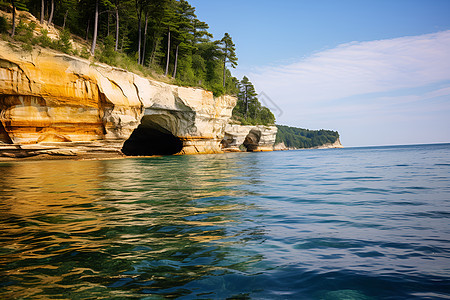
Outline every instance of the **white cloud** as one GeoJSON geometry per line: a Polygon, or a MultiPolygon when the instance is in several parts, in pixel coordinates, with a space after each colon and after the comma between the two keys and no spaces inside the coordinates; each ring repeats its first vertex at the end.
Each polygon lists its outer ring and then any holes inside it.
{"type": "Polygon", "coordinates": [[[366,42],[354,42],[341,45],[336,48],[317,53],[297,63],[279,67],[262,68],[249,76],[259,91],[263,91],[275,98],[281,97],[275,100],[280,102],[317,101],[330,100],[368,93],[392,91],[398,89],[422,86],[441,81],[450,80],[450,30],[432,34],[366,42]]]}
{"type": "Polygon", "coordinates": [[[406,143],[449,142],[450,114],[450,30],[431,34],[365,42],[354,42],[341,45],[333,49],[319,52],[296,63],[283,66],[262,68],[248,75],[258,91],[266,94],[283,110],[283,115],[278,118],[278,123],[315,129],[324,128],[338,130],[347,145],[374,145],[406,143]]]}

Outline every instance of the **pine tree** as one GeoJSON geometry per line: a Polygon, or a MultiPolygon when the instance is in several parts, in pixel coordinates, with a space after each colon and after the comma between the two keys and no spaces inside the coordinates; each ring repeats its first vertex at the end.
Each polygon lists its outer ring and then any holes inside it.
{"type": "Polygon", "coordinates": [[[28,9],[24,0],[11,0],[12,8],[13,6],[12,13],[12,28],[11,37],[14,37],[15,33],[16,25],[16,9],[21,10],[28,11],[28,9]]]}
{"type": "Polygon", "coordinates": [[[167,47],[166,62],[165,71],[164,75],[167,76],[169,71],[170,58],[171,46],[171,41],[172,37],[171,36],[172,32],[176,30],[177,28],[177,24],[175,18],[176,17],[175,8],[177,2],[173,1],[174,0],[169,0],[165,6],[164,13],[164,17],[162,21],[163,26],[166,28],[167,32],[167,47]]]}
{"type": "Polygon", "coordinates": [[[272,112],[266,107],[262,106],[257,97],[257,94],[253,85],[245,75],[239,83],[239,88],[238,99],[237,104],[233,111],[233,117],[238,120],[239,120],[244,124],[250,124],[255,125],[262,124],[266,125],[275,123],[275,118],[272,112]]]}
{"type": "Polygon", "coordinates": [[[222,45],[223,65],[223,86],[225,89],[226,79],[226,63],[230,63],[232,68],[235,68],[237,65],[237,58],[235,52],[235,46],[230,35],[226,32],[225,34],[221,41],[222,45]]]}
{"type": "Polygon", "coordinates": [[[16,19],[16,5],[15,0],[11,0],[12,6],[12,28],[11,37],[14,37],[15,33],[15,29],[16,27],[15,23],[16,19]]]}
{"type": "Polygon", "coordinates": [[[51,7],[49,19],[48,21],[48,25],[52,25],[54,12],[55,6],[54,0],[51,0],[51,7]]]}
{"type": "Polygon", "coordinates": [[[96,0],[95,3],[95,7],[94,24],[94,28],[93,39],[91,49],[91,55],[93,56],[95,55],[96,41],[97,43],[98,26],[99,8],[99,0],[96,0]]]}
{"type": "Polygon", "coordinates": [[[240,83],[239,89],[240,91],[238,95],[238,98],[243,104],[242,110],[243,108],[242,115],[246,118],[248,118],[249,106],[253,104],[257,101],[257,94],[253,85],[246,76],[244,76],[240,83]]]}
{"type": "Polygon", "coordinates": [[[119,37],[119,0],[115,0],[114,7],[116,22],[115,39],[115,46],[114,48],[116,52],[118,51],[119,37]]]}
{"type": "Polygon", "coordinates": [[[202,43],[209,42],[213,35],[206,30],[210,29],[208,24],[197,19],[192,20],[193,30],[193,43],[196,44],[202,43]]]}
{"type": "Polygon", "coordinates": [[[58,19],[63,21],[62,26],[64,30],[68,22],[67,21],[68,19],[72,21],[72,22],[77,21],[80,17],[78,10],[73,8],[76,8],[78,4],[79,0],[61,0],[57,2],[60,5],[56,6],[60,9],[55,11],[55,22],[57,22],[56,20],[58,19]]]}
{"type": "Polygon", "coordinates": [[[45,0],[41,0],[41,8],[40,23],[42,24],[44,23],[45,7],[45,0]]]}
{"type": "Polygon", "coordinates": [[[175,78],[177,73],[178,60],[180,47],[181,47],[183,52],[190,52],[193,48],[193,35],[192,33],[194,29],[193,20],[196,20],[195,10],[186,0],[181,0],[176,7],[175,13],[175,17],[176,29],[174,32],[174,41],[176,45],[175,58],[173,74],[172,78],[175,78]]]}
{"type": "Polygon", "coordinates": [[[149,19],[151,31],[150,39],[152,43],[151,51],[150,52],[150,56],[148,60],[148,66],[154,66],[156,59],[164,55],[161,51],[161,45],[162,37],[165,32],[165,28],[162,23],[164,18],[165,12],[165,8],[168,4],[168,0],[153,0],[151,6],[151,18],[149,19]]]}
{"type": "Polygon", "coordinates": [[[148,14],[150,2],[150,0],[135,0],[136,11],[137,15],[138,27],[138,39],[137,52],[138,64],[143,64],[143,55],[144,57],[143,49],[145,52],[145,47],[143,47],[142,36],[142,26],[141,22],[143,14],[145,15],[145,22],[144,39],[146,38],[148,21],[148,14]]]}

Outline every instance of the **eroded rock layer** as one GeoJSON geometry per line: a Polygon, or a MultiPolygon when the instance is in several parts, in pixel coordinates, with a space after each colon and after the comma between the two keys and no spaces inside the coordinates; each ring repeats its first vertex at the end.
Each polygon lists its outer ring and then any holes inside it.
{"type": "MultiPolygon", "coordinates": [[[[212,93],[199,89],[175,86],[144,78],[130,72],[104,65],[91,65],[89,61],[43,49],[24,52],[10,46],[5,42],[0,42],[0,142],[5,144],[40,145],[47,147],[71,147],[80,151],[120,151],[135,130],[137,139],[144,142],[141,148],[150,147],[154,153],[159,146],[151,146],[166,140],[173,141],[173,147],[169,152],[179,149],[176,153],[213,153],[220,152],[225,127],[236,103],[236,98],[228,96],[214,98],[212,93]]],[[[147,153],[145,149],[136,149],[140,153],[147,153]]],[[[135,149],[138,144],[132,144],[135,149]]]]}
{"type": "Polygon", "coordinates": [[[340,148],[344,148],[344,147],[341,143],[339,138],[333,143],[328,143],[314,148],[319,149],[329,149],[340,148]]]}
{"type": "Polygon", "coordinates": [[[248,151],[252,152],[257,151],[272,151],[275,142],[277,131],[277,126],[253,125],[246,125],[228,124],[225,128],[224,140],[222,142],[224,150],[232,152],[237,151],[248,151]]]}

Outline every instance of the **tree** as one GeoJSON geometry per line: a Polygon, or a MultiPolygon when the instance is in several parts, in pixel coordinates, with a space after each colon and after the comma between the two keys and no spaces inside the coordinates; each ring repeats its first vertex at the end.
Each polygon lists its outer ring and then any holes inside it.
{"type": "MultiPolygon", "coordinates": [[[[145,0],[135,0],[136,11],[137,15],[138,25],[138,50],[137,48],[138,54],[138,64],[141,64],[141,57],[142,59],[141,53],[142,33],[141,34],[142,28],[141,21],[143,12],[146,7],[146,5],[149,3],[145,0]]],[[[147,19],[147,14],[146,17],[147,19]]]]}
{"type": "Polygon", "coordinates": [[[95,49],[97,40],[98,26],[99,8],[99,0],[96,0],[95,3],[95,7],[94,24],[94,28],[93,39],[91,49],[91,55],[94,56],[95,54],[95,49]]]}
{"type": "Polygon", "coordinates": [[[59,10],[60,14],[58,16],[58,10],[56,10],[55,19],[55,23],[59,16],[59,18],[63,20],[62,28],[65,29],[67,23],[67,19],[68,19],[72,21],[76,21],[80,18],[78,10],[74,9],[78,4],[79,0],[61,0],[57,2],[59,5],[59,10]]]}
{"type": "Polygon", "coordinates": [[[221,42],[223,46],[222,50],[223,58],[223,86],[225,89],[226,79],[226,63],[230,63],[232,68],[235,68],[237,65],[237,58],[235,52],[235,46],[230,35],[226,32],[224,36],[221,41],[221,42]]]}
{"type": "Polygon", "coordinates": [[[148,8],[145,12],[145,24],[144,28],[143,41],[141,58],[140,62],[143,66],[145,61],[146,46],[147,42],[148,24],[148,17],[149,13],[148,8]]]}
{"type": "MultiPolygon", "coordinates": [[[[142,37],[138,37],[139,41],[138,42],[138,61],[141,65],[145,65],[145,60],[147,49],[147,44],[149,21],[149,17],[157,18],[158,16],[157,12],[164,3],[168,0],[147,0],[140,3],[144,6],[142,6],[142,11],[144,14],[145,19],[144,20],[144,32],[142,37]]],[[[141,31],[139,27],[138,32],[141,31]]],[[[140,35],[140,33],[137,34],[140,35]]],[[[140,21],[139,22],[140,25],[140,21]]]]}
{"type": "Polygon", "coordinates": [[[266,125],[275,123],[275,117],[271,111],[266,107],[262,106],[257,97],[257,94],[253,85],[245,75],[239,83],[239,88],[237,105],[233,110],[233,118],[239,121],[244,124],[259,125],[259,124],[266,125]]]}
{"type": "Polygon", "coordinates": [[[44,23],[45,7],[45,0],[41,0],[41,8],[40,23],[42,24],[44,23]]]}
{"type": "Polygon", "coordinates": [[[193,21],[196,17],[195,12],[194,14],[195,9],[185,0],[181,0],[176,7],[175,16],[176,31],[174,33],[174,39],[176,44],[175,61],[174,63],[173,78],[176,78],[178,62],[178,57],[180,46],[186,51],[193,49],[192,42],[193,38],[192,31],[194,28],[193,21]]]}
{"type": "Polygon", "coordinates": [[[51,7],[49,19],[48,21],[48,25],[51,25],[53,20],[54,10],[55,5],[54,4],[54,0],[51,0],[51,7]]]}
{"type": "Polygon", "coordinates": [[[260,111],[259,113],[260,115],[260,119],[263,124],[263,125],[274,124],[275,122],[275,117],[273,113],[268,108],[263,106],[260,111]]]}
{"type": "Polygon", "coordinates": [[[165,16],[165,9],[168,4],[168,0],[153,0],[151,7],[152,12],[152,16],[149,21],[151,25],[153,35],[151,35],[152,46],[150,55],[150,59],[148,61],[148,66],[155,66],[155,60],[159,57],[164,55],[160,50],[161,43],[162,39],[162,36],[165,31],[165,27],[163,25],[163,20],[165,16]]]}
{"type": "Polygon", "coordinates": [[[192,20],[193,30],[193,44],[197,44],[202,43],[209,42],[213,35],[206,30],[210,29],[208,24],[197,19],[193,19],[195,20],[192,20]]]}
{"type": "Polygon", "coordinates": [[[115,0],[114,10],[115,12],[116,23],[115,38],[115,46],[114,48],[116,52],[118,51],[119,37],[119,0],[115,0]]]}
{"type": "Polygon", "coordinates": [[[165,74],[163,74],[167,77],[169,69],[170,58],[171,42],[171,32],[176,29],[175,16],[175,7],[176,3],[173,1],[168,1],[166,7],[165,5],[164,17],[162,22],[167,29],[167,50],[166,61],[165,74]]]}
{"type": "Polygon", "coordinates": [[[15,29],[16,27],[15,23],[16,19],[16,7],[15,0],[11,0],[12,4],[12,28],[11,37],[14,37],[15,33],[15,29]]]}
{"type": "Polygon", "coordinates": [[[11,0],[12,8],[12,28],[11,37],[14,37],[16,29],[16,9],[23,10],[27,11],[28,10],[24,0],[11,0]]]}
{"type": "Polygon", "coordinates": [[[244,117],[247,118],[248,116],[249,109],[249,105],[257,102],[257,94],[253,85],[246,76],[244,76],[240,83],[239,88],[240,91],[237,98],[243,102],[243,111],[241,112],[244,117]]]}

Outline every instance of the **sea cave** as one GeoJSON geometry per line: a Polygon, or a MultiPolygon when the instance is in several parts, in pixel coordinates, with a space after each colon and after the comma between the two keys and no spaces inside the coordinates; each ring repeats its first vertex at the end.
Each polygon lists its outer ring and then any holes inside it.
{"type": "Polygon", "coordinates": [[[163,155],[172,155],[181,151],[183,147],[183,143],[181,139],[177,137],[157,123],[157,116],[151,115],[143,117],[139,126],[132,133],[128,140],[126,140],[122,148],[122,153],[128,156],[140,156],[163,155]]]}

